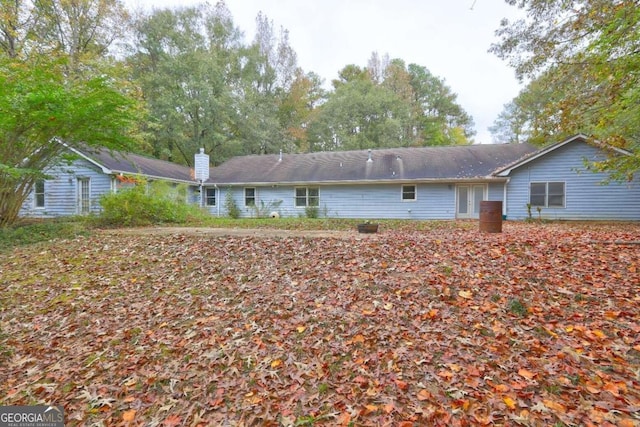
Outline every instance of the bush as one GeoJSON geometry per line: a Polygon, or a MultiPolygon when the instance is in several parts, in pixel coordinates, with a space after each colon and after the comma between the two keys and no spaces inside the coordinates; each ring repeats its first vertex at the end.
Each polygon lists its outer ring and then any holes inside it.
{"type": "Polygon", "coordinates": [[[305,214],[307,218],[314,219],[319,218],[319,207],[317,206],[309,206],[305,207],[305,214]]]}
{"type": "Polygon", "coordinates": [[[227,211],[228,216],[233,219],[237,219],[240,218],[241,214],[240,208],[238,207],[236,202],[233,196],[231,189],[229,188],[226,193],[225,198],[224,206],[227,211]]]}
{"type": "Polygon", "coordinates": [[[189,219],[199,217],[203,215],[197,206],[188,204],[186,200],[186,188],[180,186],[174,187],[164,182],[155,182],[148,186],[138,185],[116,193],[103,196],[100,201],[102,211],[98,221],[103,224],[125,226],[141,226],[166,223],[186,223],[189,219]]]}

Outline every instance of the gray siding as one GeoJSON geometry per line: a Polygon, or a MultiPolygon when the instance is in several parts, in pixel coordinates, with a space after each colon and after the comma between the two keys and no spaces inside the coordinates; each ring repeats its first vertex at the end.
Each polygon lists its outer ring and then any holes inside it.
{"type": "Polygon", "coordinates": [[[77,160],[71,165],[62,165],[53,167],[45,172],[52,178],[45,180],[45,208],[36,208],[33,193],[29,195],[22,207],[20,215],[27,217],[52,217],[78,215],[78,178],[90,178],[90,206],[91,212],[98,212],[100,208],[99,203],[99,197],[111,191],[111,176],[105,174],[90,163],[84,160],[77,160]]]}
{"type": "MultiPolygon", "coordinates": [[[[565,206],[561,208],[542,208],[541,213],[542,218],[564,220],[640,220],[640,178],[636,175],[632,181],[623,183],[615,182],[603,185],[608,175],[586,171],[584,161],[603,159],[603,152],[598,148],[579,141],[564,145],[513,171],[508,184],[507,219],[526,219],[528,215],[526,206],[529,202],[530,182],[565,182],[565,206]]],[[[532,216],[537,219],[538,211],[532,207],[532,216]]]]}

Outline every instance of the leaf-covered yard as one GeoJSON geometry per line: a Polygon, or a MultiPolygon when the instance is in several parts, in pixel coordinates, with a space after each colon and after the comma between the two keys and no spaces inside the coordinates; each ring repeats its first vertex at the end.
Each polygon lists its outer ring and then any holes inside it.
{"type": "Polygon", "coordinates": [[[640,224],[529,224],[508,222],[502,234],[484,234],[471,227],[446,226],[422,231],[382,229],[380,234],[365,237],[353,232],[334,237],[183,234],[127,234],[99,233],[94,236],[24,247],[0,254],[0,405],[64,404],[67,425],[327,425],[380,426],[457,425],[587,425],[638,426],[640,419],[640,224]]]}

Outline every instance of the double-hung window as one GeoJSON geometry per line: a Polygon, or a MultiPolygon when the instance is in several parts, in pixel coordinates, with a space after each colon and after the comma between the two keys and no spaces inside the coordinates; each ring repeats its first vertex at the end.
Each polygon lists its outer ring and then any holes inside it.
{"type": "Polygon", "coordinates": [[[249,207],[250,206],[255,206],[256,204],[256,188],[245,188],[244,190],[245,206],[249,207]]]}
{"type": "Polygon", "coordinates": [[[34,187],[34,206],[37,208],[45,208],[45,181],[42,179],[40,179],[35,182],[34,187]]]}
{"type": "Polygon", "coordinates": [[[295,189],[295,207],[312,207],[319,206],[319,187],[299,187],[295,189]]]}
{"type": "Polygon", "coordinates": [[[415,185],[403,185],[402,188],[402,201],[415,201],[416,199],[417,194],[415,185]]]}
{"type": "Polygon", "coordinates": [[[216,188],[206,188],[205,191],[205,205],[208,206],[216,206],[216,188]]]}
{"type": "Polygon", "coordinates": [[[532,182],[530,185],[530,205],[537,207],[544,207],[561,208],[565,206],[565,182],[532,182]]]}

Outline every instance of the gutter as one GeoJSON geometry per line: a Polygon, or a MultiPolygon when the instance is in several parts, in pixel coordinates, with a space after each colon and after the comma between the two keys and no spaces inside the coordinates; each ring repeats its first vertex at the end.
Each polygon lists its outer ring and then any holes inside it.
{"type": "Polygon", "coordinates": [[[479,177],[477,178],[456,178],[442,179],[438,178],[416,179],[394,179],[380,180],[376,179],[370,180],[357,180],[349,181],[339,180],[317,181],[264,182],[220,182],[204,184],[206,186],[265,186],[283,185],[292,186],[315,185],[352,185],[375,184],[408,184],[427,183],[431,184],[435,183],[448,184],[501,182],[508,182],[509,177],[479,177]]]}

